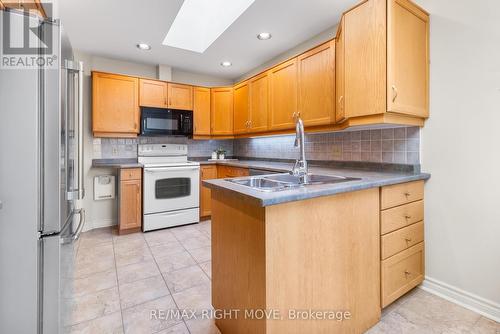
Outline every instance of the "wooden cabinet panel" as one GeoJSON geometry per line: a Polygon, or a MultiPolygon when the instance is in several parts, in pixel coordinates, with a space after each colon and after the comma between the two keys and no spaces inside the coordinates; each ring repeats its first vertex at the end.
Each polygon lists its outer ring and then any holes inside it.
{"type": "Polygon", "coordinates": [[[345,93],[344,88],[344,67],[345,69],[344,56],[345,42],[343,25],[344,27],[344,21],[342,18],[340,25],[339,25],[335,43],[336,43],[335,52],[335,92],[336,90],[335,122],[341,122],[345,120],[344,97],[345,93]]]}
{"type": "Polygon", "coordinates": [[[141,193],[142,183],[141,179],[142,173],[140,168],[136,169],[124,169],[120,170],[119,199],[119,234],[138,231],[141,229],[142,221],[142,197],[141,193]]]}
{"type": "Polygon", "coordinates": [[[298,112],[303,121],[306,126],[312,126],[329,124],[334,120],[335,96],[335,68],[335,41],[329,41],[299,56],[298,57],[298,112]]]}
{"type": "Polygon", "coordinates": [[[382,307],[385,307],[422,282],[424,277],[424,243],[422,242],[383,261],[382,260],[381,277],[381,301],[382,307]]]}
{"type": "Polygon", "coordinates": [[[390,232],[404,227],[424,219],[424,204],[423,200],[410,203],[385,210],[382,210],[381,215],[381,234],[385,234],[390,232]]]}
{"type": "Polygon", "coordinates": [[[402,251],[423,241],[424,239],[424,225],[423,221],[421,221],[403,228],[382,236],[381,239],[381,256],[382,260],[394,255],[402,251]]]}
{"type": "Polygon", "coordinates": [[[139,107],[139,79],[134,77],[97,72],[92,72],[92,126],[95,137],[110,135],[111,134],[116,137],[125,137],[136,136],[139,132],[139,120],[140,116],[139,107]]]}
{"type": "Polygon", "coordinates": [[[230,178],[248,176],[249,172],[248,168],[236,167],[219,165],[217,168],[217,177],[220,178],[230,178]]]}
{"type": "Polygon", "coordinates": [[[234,87],[234,112],[233,110],[234,117],[234,134],[238,134],[247,132],[249,127],[250,114],[249,103],[249,87],[248,82],[244,82],[234,87]]]}
{"type": "Polygon", "coordinates": [[[386,1],[374,0],[367,0],[345,14],[343,18],[344,52],[344,73],[345,95],[344,99],[345,117],[351,117],[385,113],[386,107],[386,1]]]}
{"type": "Polygon", "coordinates": [[[142,174],[142,169],[140,168],[125,168],[120,170],[120,178],[122,181],[127,180],[141,180],[142,174]]]}
{"type": "MultiPolygon", "coordinates": [[[[211,216],[211,190],[208,188],[200,184],[200,218],[201,217],[211,216]]],[[[202,180],[215,179],[217,178],[217,165],[211,165],[209,166],[200,166],[200,183],[202,180]]]]}
{"type": "Polygon", "coordinates": [[[424,180],[420,181],[416,181],[382,187],[381,194],[381,208],[385,209],[400,205],[419,200],[423,199],[424,195],[424,180]]]}
{"type": "Polygon", "coordinates": [[[268,121],[269,99],[269,77],[267,72],[266,72],[251,79],[249,83],[250,91],[250,123],[249,132],[257,132],[266,131],[268,128],[268,121]]]}
{"type": "Polygon", "coordinates": [[[139,81],[139,102],[140,106],[151,107],[163,108],[167,108],[168,104],[167,100],[168,94],[167,87],[167,83],[162,81],[145,79],[140,78],[139,81]]]}
{"type": "Polygon", "coordinates": [[[422,117],[428,117],[429,65],[429,16],[408,0],[388,0],[387,67],[387,110],[422,117]]]}
{"type": "Polygon", "coordinates": [[[193,87],[189,85],[170,83],[167,84],[168,88],[168,108],[174,109],[189,110],[193,110],[193,87]]]}
{"type": "MultiPolygon", "coordinates": [[[[0,9],[6,8],[20,10],[20,11],[27,10],[31,14],[39,16],[43,18],[47,18],[46,13],[40,1],[41,0],[2,0],[0,3],[0,9]]],[[[53,14],[52,12],[48,14],[53,14]]]]}
{"type": "Polygon", "coordinates": [[[194,97],[193,100],[194,128],[194,135],[210,135],[211,120],[210,99],[211,101],[210,93],[210,89],[201,87],[194,87],[193,92],[194,97]]]}
{"type": "Polygon", "coordinates": [[[211,127],[212,125],[211,133],[214,135],[233,135],[233,89],[230,87],[226,87],[224,88],[211,88],[211,127]]]}
{"type": "Polygon", "coordinates": [[[297,92],[298,88],[297,83],[298,78],[297,57],[290,60],[273,68],[269,71],[270,91],[269,129],[272,130],[293,129],[295,125],[294,117],[297,111],[297,92]]]}

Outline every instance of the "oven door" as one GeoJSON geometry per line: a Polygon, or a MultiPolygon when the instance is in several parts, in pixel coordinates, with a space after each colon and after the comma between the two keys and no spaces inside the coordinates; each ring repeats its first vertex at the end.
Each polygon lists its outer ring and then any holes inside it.
{"type": "Polygon", "coordinates": [[[144,214],[150,214],[199,207],[199,177],[200,169],[197,164],[196,166],[177,166],[156,168],[144,168],[144,185],[143,206],[144,214]]]}

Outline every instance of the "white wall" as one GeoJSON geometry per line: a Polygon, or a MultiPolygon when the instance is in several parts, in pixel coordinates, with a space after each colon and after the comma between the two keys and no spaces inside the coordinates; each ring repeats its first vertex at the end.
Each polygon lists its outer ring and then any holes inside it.
{"type": "Polygon", "coordinates": [[[428,280],[424,286],[460,301],[470,306],[476,303],[475,308],[500,317],[500,140],[498,134],[500,122],[500,2],[496,0],[471,1],[441,0],[417,0],[431,15],[430,117],[422,131],[422,169],[433,174],[425,187],[426,273],[428,280]]]}
{"type": "MultiPolygon", "coordinates": [[[[93,138],[91,130],[91,71],[93,70],[116,73],[151,78],[157,78],[157,66],[122,61],[88,54],[84,52],[75,51],[75,58],[84,62],[84,126],[85,130],[84,137],[84,155],[85,183],[86,195],[84,200],[80,204],[86,211],[87,220],[85,230],[100,227],[113,225],[117,223],[117,201],[113,200],[93,201],[93,180],[94,176],[104,174],[112,174],[116,175],[116,170],[103,168],[91,168],[93,156],[93,138]]],[[[173,71],[172,80],[174,81],[183,79],[180,82],[191,84],[209,85],[209,83],[220,84],[228,84],[227,80],[212,77],[193,73],[173,71]]]]}

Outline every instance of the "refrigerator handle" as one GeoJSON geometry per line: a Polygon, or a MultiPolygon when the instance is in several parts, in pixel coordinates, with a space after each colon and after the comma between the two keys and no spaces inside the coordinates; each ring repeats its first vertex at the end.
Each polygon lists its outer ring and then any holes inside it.
{"type": "MultiPolygon", "coordinates": [[[[77,240],[79,237],[84,227],[86,218],[85,211],[83,208],[79,208],[81,209],[76,209],[72,211],[70,217],[73,218],[75,214],[79,214],[79,222],[75,232],[74,232],[68,236],[65,236],[61,238],[61,243],[64,244],[70,243],[77,240]]],[[[72,221],[68,224],[72,225],[72,221]]]]}
{"type": "MultiPolygon", "coordinates": [[[[76,74],[78,79],[77,90],[73,92],[73,96],[77,95],[77,105],[74,112],[75,128],[77,135],[76,141],[77,141],[76,153],[77,157],[77,164],[76,187],[68,192],[68,200],[83,199],[85,194],[84,187],[84,170],[83,162],[84,158],[83,137],[83,63],[66,60],[65,63],[65,68],[67,72],[66,86],[65,89],[67,93],[70,76],[76,74]]],[[[69,153],[65,155],[67,159],[69,153]]],[[[68,139],[65,143],[68,144],[68,139]]],[[[67,108],[65,112],[68,112],[67,108]]]]}

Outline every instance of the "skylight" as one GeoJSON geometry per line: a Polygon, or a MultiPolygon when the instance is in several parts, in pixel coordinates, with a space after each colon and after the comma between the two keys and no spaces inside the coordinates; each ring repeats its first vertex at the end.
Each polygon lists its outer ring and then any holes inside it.
{"type": "Polygon", "coordinates": [[[183,4],[180,9],[163,42],[164,45],[202,53],[244,12],[246,11],[255,0],[184,0],[183,4]]]}

